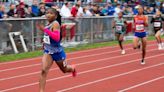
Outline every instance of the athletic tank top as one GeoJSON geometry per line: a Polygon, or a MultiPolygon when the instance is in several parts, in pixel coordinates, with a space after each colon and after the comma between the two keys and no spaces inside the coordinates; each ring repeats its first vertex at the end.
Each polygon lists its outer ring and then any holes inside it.
{"type": "Polygon", "coordinates": [[[161,17],[155,17],[157,18],[152,18],[151,22],[153,23],[153,27],[158,30],[162,28],[162,22],[164,19],[161,17]]]}
{"type": "MultiPolygon", "coordinates": [[[[61,45],[60,46],[60,41],[56,41],[51,38],[47,33],[44,33],[44,39],[43,37],[44,46],[44,50],[48,51],[50,55],[51,54],[58,53],[62,52],[63,49],[61,45]]],[[[53,22],[45,27],[46,28],[50,30],[48,31],[52,31],[52,26],[53,28],[54,23],[58,23],[59,22],[55,21],[53,22]]],[[[57,29],[60,30],[60,29],[61,28],[57,29]]]]}
{"type": "Polygon", "coordinates": [[[124,32],[125,31],[124,26],[124,21],[126,21],[122,18],[120,19],[117,17],[114,19],[116,23],[115,31],[118,32],[124,32]]]}
{"type": "Polygon", "coordinates": [[[145,32],[145,24],[144,23],[146,22],[147,18],[146,16],[142,15],[141,16],[137,15],[134,17],[134,24],[135,32],[145,32]]]}

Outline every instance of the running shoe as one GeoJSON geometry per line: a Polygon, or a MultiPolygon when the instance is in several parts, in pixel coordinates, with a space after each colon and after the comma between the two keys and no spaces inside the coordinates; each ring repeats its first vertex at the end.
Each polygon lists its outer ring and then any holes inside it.
{"type": "Polygon", "coordinates": [[[72,76],[75,77],[77,76],[77,72],[75,68],[75,66],[73,66],[71,67],[75,70],[72,72],[72,76]]]}
{"type": "Polygon", "coordinates": [[[121,53],[123,55],[126,53],[125,50],[122,50],[121,53]]]}
{"type": "Polygon", "coordinates": [[[141,60],[141,65],[144,65],[145,63],[144,59],[141,60]]]}

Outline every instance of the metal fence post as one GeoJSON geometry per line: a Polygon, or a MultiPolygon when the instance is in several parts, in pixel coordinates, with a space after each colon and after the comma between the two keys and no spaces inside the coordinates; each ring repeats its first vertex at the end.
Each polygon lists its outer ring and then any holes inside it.
{"type": "Polygon", "coordinates": [[[32,51],[36,50],[35,49],[34,36],[34,20],[31,20],[32,32],[31,31],[32,35],[32,51]]]}
{"type": "Polygon", "coordinates": [[[91,33],[90,31],[91,35],[90,33],[91,37],[91,43],[93,43],[93,18],[90,18],[91,26],[91,33]]]}

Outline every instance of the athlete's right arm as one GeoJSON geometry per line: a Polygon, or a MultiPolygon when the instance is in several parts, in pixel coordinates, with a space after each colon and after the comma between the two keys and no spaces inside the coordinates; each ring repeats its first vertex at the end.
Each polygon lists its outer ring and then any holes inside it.
{"type": "Polygon", "coordinates": [[[135,16],[136,18],[135,14],[133,17],[133,21],[132,26],[134,32],[135,30],[135,16]]]}
{"type": "Polygon", "coordinates": [[[115,18],[112,22],[112,28],[115,28],[116,23],[115,18]]]}

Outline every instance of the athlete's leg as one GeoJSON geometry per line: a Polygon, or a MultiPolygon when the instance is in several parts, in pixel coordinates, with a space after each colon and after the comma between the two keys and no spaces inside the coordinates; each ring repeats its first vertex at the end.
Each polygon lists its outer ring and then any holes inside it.
{"type": "Polygon", "coordinates": [[[155,35],[155,36],[159,45],[160,43],[161,45],[162,41],[160,36],[161,32],[159,31],[157,31],[155,35]]]}
{"type": "Polygon", "coordinates": [[[155,37],[157,41],[158,45],[158,49],[161,50],[163,46],[162,47],[163,43],[162,45],[162,40],[160,36],[161,33],[160,30],[156,32],[155,37]]]}
{"type": "Polygon", "coordinates": [[[119,44],[121,49],[123,50],[124,49],[122,44],[124,35],[122,34],[120,34],[119,37],[119,44]]]}
{"type": "Polygon", "coordinates": [[[56,61],[56,62],[60,69],[63,73],[68,73],[72,72],[72,76],[75,77],[76,76],[76,72],[75,67],[73,67],[67,64],[68,63],[64,60],[59,60],[61,61],[56,61]]]}
{"type": "Polygon", "coordinates": [[[123,42],[119,40],[122,40],[120,38],[121,34],[116,33],[115,35],[119,44],[121,50],[123,50],[122,43],[123,42]]]}
{"type": "Polygon", "coordinates": [[[59,60],[61,61],[56,61],[57,64],[63,73],[73,72],[74,71],[74,67],[73,69],[70,65],[67,65],[67,62],[64,60],[59,60]]]}
{"type": "Polygon", "coordinates": [[[143,37],[141,40],[142,44],[142,60],[144,60],[146,55],[146,49],[147,41],[147,37],[143,37]]]}
{"type": "Polygon", "coordinates": [[[53,63],[53,61],[51,55],[47,54],[44,54],[43,56],[42,63],[42,67],[40,79],[39,84],[40,88],[40,92],[44,92],[45,89],[46,79],[48,72],[51,67],[53,63]]]}
{"type": "Polygon", "coordinates": [[[133,44],[133,48],[135,49],[139,48],[140,44],[139,46],[139,38],[135,36],[134,35],[133,44]]]}

